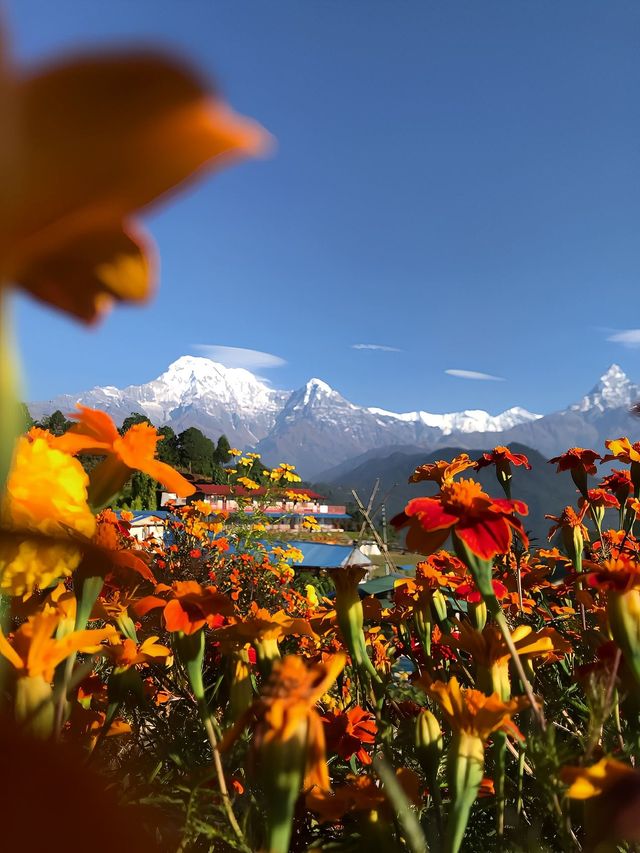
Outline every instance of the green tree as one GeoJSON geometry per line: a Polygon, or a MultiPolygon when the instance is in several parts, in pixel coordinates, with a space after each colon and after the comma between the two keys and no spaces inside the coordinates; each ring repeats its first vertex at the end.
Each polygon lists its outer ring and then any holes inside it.
{"type": "Polygon", "coordinates": [[[215,447],[214,443],[195,427],[191,427],[181,432],[177,437],[178,465],[191,473],[209,476],[213,473],[215,447]]]}
{"type": "Polygon", "coordinates": [[[60,410],[56,410],[50,415],[43,418],[39,421],[35,423],[35,426],[45,429],[57,436],[62,435],[68,431],[73,424],[73,422],[65,417],[60,410]]]}
{"type": "Polygon", "coordinates": [[[128,431],[134,425],[142,423],[151,423],[147,417],[137,412],[133,412],[125,418],[119,430],[120,434],[122,435],[128,431]]]}
{"type": "Polygon", "coordinates": [[[223,466],[230,460],[231,456],[230,452],[231,446],[226,436],[224,434],[219,437],[214,455],[214,461],[219,466],[223,466]]]}
{"type": "Polygon", "coordinates": [[[136,510],[153,510],[157,509],[157,482],[148,475],[142,472],[135,471],[128,482],[114,501],[114,506],[125,509],[136,510]]]}
{"type": "Polygon", "coordinates": [[[161,461],[174,467],[179,465],[178,439],[173,429],[169,426],[163,426],[158,429],[158,433],[162,436],[162,440],[157,444],[157,456],[161,461]]]}

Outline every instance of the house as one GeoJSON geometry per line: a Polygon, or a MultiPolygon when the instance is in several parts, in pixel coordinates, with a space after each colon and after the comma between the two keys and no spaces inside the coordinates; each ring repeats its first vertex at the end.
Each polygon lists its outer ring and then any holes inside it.
{"type": "Polygon", "coordinates": [[[165,522],[169,513],[165,510],[160,510],[156,511],[136,511],[132,512],[133,518],[130,523],[129,533],[138,541],[143,541],[150,538],[163,539],[165,532],[165,522]]]}
{"type": "Polygon", "coordinates": [[[326,503],[323,496],[311,490],[299,487],[283,490],[261,488],[250,490],[238,485],[224,485],[201,482],[195,482],[196,493],[187,499],[178,499],[176,495],[168,492],[162,492],[160,502],[161,506],[166,506],[169,502],[180,505],[197,500],[205,500],[210,503],[214,511],[223,511],[231,514],[241,512],[248,514],[259,511],[270,519],[269,529],[281,531],[295,531],[303,529],[304,517],[311,517],[315,519],[319,529],[325,531],[341,531],[350,518],[344,505],[331,505],[326,503]],[[269,494],[272,502],[265,506],[262,500],[269,494]]]}

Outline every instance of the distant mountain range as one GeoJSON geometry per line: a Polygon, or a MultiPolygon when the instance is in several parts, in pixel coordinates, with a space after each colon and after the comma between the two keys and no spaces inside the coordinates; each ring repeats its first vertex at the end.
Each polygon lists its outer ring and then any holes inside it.
{"type": "Polygon", "coordinates": [[[631,382],[618,365],[612,365],[584,398],[566,409],[543,417],[516,406],[495,416],[479,409],[438,415],[423,411],[400,413],[354,405],[320,379],[310,379],[303,388],[291,392],[273,389],[247,370],[227,367],[204,358],[185,356],[172,363],[161,376],[145,384],[118,389],[112,386],[98,387],[77,395],[65,394],[48,401],[31,403],[30,410],[35,419],[59,409],[68,414],[78,402],[107,411],[119,423],[132,412],[141,412],[157,425],[169,425],[178,432],[192,425],[214,439],[224,432],[232,444],[260,452],[267,465],[286,461],[296,465],[304,478],[327,481],[340,475],[335,466],[352,469],[366,460],[367,455],[379,457],[397,452],[418,453],[451,446],[468,449],[488,448],[500,443],[519,443],[549,456],[576,445],[601,448],[604,438],[638,433],[639,422],[628,413],[631,405],[640,399],[640,387],[631,382]]]}
{"type": "MultiPolygon", "coordinates": [[[[375,522],[381,522],[381,505],[384,504],[388,520],[401,511],[412,498],[435,494],[437,488],[434,483],[425,482],[408,484],[408,478],[417,466],[441,459],[450,459],[469,448],[447,446],[428,453],[423,450],[401,450],[379,455],[368,454],[368,458],[341,466],[315,486],[329,499],[338,503],[353,503],[353,488],[366,505],[377,480],[379,484],[374,502],[375,522]]],[[[513,467],[512,496],[526,502],[530,513],[522,520],[529,534],[543,544],[552,522],[544,518],[545,514],[557,515],[568,504],[576,504],[578,493],[569,474],[556,474],[556,465],[550,465],[545,457],[535,450],[518,443],[510,443],[512,451],[526,454],[532,467],[530,471],[520,467],[513,467]]],[[[491,466],[476,472],[471,470],[461,476],[469,476],[480,481],[487,492],[496,498],[504,495],[496,480],[495,467],[491,466]]],[[[478,450],[469,454],[474,458],[481,454],[478,450]]]]}

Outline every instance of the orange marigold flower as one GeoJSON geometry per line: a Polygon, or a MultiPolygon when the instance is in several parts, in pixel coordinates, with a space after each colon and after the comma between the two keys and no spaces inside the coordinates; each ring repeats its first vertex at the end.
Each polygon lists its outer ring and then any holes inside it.
{"type": "Polygon", "coordinates": [[[589,767],[565,766],[560,769],[560,778],[564,783],[570,785],[565,795],[572,799],[586,799],[601,795],[624,780],[630,780],[638,775],[636,770],[630,766],[614,759],[606,757],[589,767]]]}
{"type": "Polygon", "coordinates": [[[463,479],[459,481],[443,482],[440,494],[432,498],[417,498],[410,501],[403,512],[390,521],[398,529],[408,527],[407,544],[409,549],[429,553],[441,547],[453,529],[458,537],[475,555],[488,560],[497,554],[507,552],[511,546],[513,528],[517,531],[523,543],[529,543],[521,521],[514,516],[515,511],[525,516],[528,511],[527,505],[520,501],[490,498],[476,481],[463,479]]]}
{"type": "Polygon", "coordinates": [[[589,542],[589,537],[588,530],[582,522],[588,508],[588,504],[584,501],[581,508],[578,513],[570,506],[565,507],[559,517],[548,514],[544,517],[557,523],[550,528],[548,535],[548,540],[552,539],[556,532],[561,531],[564,537],[566,532],[569,536],[573,536],[573,531],[576,530],[580,532],[584,541],[589,542]]]}
{"type": "Polygon", "coordinates": [[[33,590],[35,586],[46,587],[58,577],[69,576],[81,560],[80,542],[73,543],[73,534],[77,535],[78,540],[91,538],[96,528],[96,521],[87,504],[88,477],[77,460],[59,450],[50,447],[47,441],[39,437],[32,441],[23,436],[17,442],[14,457],[5,492],[0,501],[0,526],[7,531],[0,541],[0,591],[14,595],[20,595],[33,590]],[[28,537],[29,532],[50,538],[55,541],[28,537]]]}
{"type": "Polygon", "coordinates": [[[619,508],[620,504],[615,495],[611,494],[603,488],[588,489],[587,498],[581,497],[579,501],[580,508],[586,503],[590,506],[596,508],[619,508]]]}
{"type": "Polygon", "coordinates": [[[521,740],[523,736],[510,717],[528,705],[527,697],[517,697],[504,703],[496,693],[488,696],[475,689],[461,689],[455,676],[447,683],[435,681],[425,687],[427,694],[439,704],[446,720],[454,732],[461,732],[486,741],[494,731],[504,731],[521,740]]]}
{"type": "Polygon", "coordinates": [[[174,583],[171,587],[161,584],[156,587],[155,595],[142,598],[132,607],[138,617],[142,617],[152,610],[162,607],[166,629],[171,632],[181,631],[186,634],[194,634],[206,625],[217,627],[220,615],[230,615],[233,611],[232,602],[215,587],[203,587],[195,581],[183,581],[174,583]],[[169,600],[157,594],[166,592],[170,595],[169,600]]]}
{"type": "MultiPolygon", "coordinates": [[[[315,707],[319,699],[328,691],[345,665],[346,658],[345,654],[336,654],[322,663],[308,665],[299,656],[291,655],[275,662],[270,676],[260,696],[225,736],[221,748],[226,748],[236,739],[247,724],[251,723],[254,733],[252,748],[254,760],[263,762],[277,750],[295,741],[299,742],[305,768],[305,787],[317,786],[324,791],[330,789],[329,775],[326,763],[324,729],[320,716],[315,707]]],[[[263,769],[268,774],[270,769],[267,763],[263,769]]]]}
{"type": "Polygon", "coordinates": [[[60,621],[60,615],[52,610],[42,611],[31,617],[18,629],[9,641],[0,629],[0,652],[15,668],[19,677],[40,678],[47,684],[51,684],[56,666],[74,652],[94,653],[104,649],[102,643],[117,636],[114,627],[72,632],[60,638],[52,636],[60,621]]]}
{"type": "Polygon", "coordinates": [[[500,470],[510,471],[510,464],[517,466],[524,466],[527,470],[531,470],[531,466],[526,455],[516,453],[512,453],[508,447],[499,445],[489,452],[485,452],[474,464],[474,468],[476,471],[493,464],[500,470]]]}
{"type": "Polygon", "coordinates": [[[584,570],[588,572],[587,581],[590,586],[601,589],[607,589],[622,592],[640,588],[640,559],[631,555],[624,554],[605,560],[601,563],[584,560],[583,565],[584,570]]]}
{"type": "Polygon", "coordinates": [[[618,460],[627,464],[636,463],[640,462],[640,442],[631,443],[629,439],[624,437],[614,440],[609,440],[605,441],[605,445],[611,453],[604,457],[604,461],[618,460]]]}
{"type": "Polygon", "coordinates": [[[218,167],[237,157],[257,154],[264,146],[266,135],[258,126],[235,116],[213,92],[207,91],[189,67],[156,51],[103,52],[51,63],[35,71],[17,68],[4,52],[0,84],[3,100],[3,131],[8,141],[2,148],[3,201],[0,211],[0,279],[22,288],[37,298],[89,323],[102,315],[114,301],[143,301],[152,293],[157,275],[157,261],[149,240],[129,217],[206,167],[218,167]]]}
{"type": "Polygon", "coordinates": [[[633,487],[630,473],[628,469],[619,470],[613,469],[611,474],[601,480],[600,488],[609,490],[614,494],[620,503],[624,502],[631,492],[633,487]]]}
{"type": "Polygon", "coordinates": [[[89,496],[94,505],[100,506],[120,490],[135,470],[143,472],[162,483],[168,490],[182,497],[187,497],[195,492],[195,487],[170,466],[156,459],[157,444],[163,438],[152,425],[146,422],[135,424],[121,437],[111,417],[104,412],[79,405],[79,413],[70,415],[79,422],[63,435],[49,439],[52,446],[71,454],[85,453],[107,457],[91,471],[89,496]]]}
{"type": "Polygon", "coordinates": [[[471,467],[475,464],[466,453],[462,453],[449,462],[444,460],[440,460],[434,463],[425,464],[415,469],[408,482],[412,483],[426,481],[433,481],[440,485],[444,482],[450,481],[458,474],[471,467]]]}
{"type": "Polygon", "coordinates": [[[557,464],[557,471],[558,473],[568,470],[572,471],[578,469],[587,474],[595,475],[597,471],[595,464],[595,460],[601,460],[602,458],[599,454],[592,450],[574,447],[562,454],[549,460],[549,464],[557,464]]]}
{"type": "MultiPolygon", "coordinates": [[[[336,787],[333,792],[324,791],[314,787],[306,794],[305,803],[308,809],[318,815],[320,821],[334,823],[342,820],[345,815],[353,812],[380,811],[391,816],[391,808],[386,794],[374,778],[368,775],[357,776],[350,774],[345,778],[345,784],[336,787]]],[[[395,771],[398,782],[410,801],[417,805],[421,802],[420,782],[416,773],[406,768],[400,768],[395,771]]]]}
{"type": "Polygon", "coordinates": [[[162,661],[166,662],[173,654],[171,649],[157,642],[158,636],[150,636],[141,643],[137,644],[128,638],[114,645],[104,647],[104,653],[115,665],[121,671],[142,663],[154,663],[162,661]]]}
{"type": "Polygon", "coordinates": [[[328,750],[337,754],[344,760],[349,761],[354,754],[362,764],[367,765],[372,763],[372,759],[363,744],[374,744],[376,739],[377,727],[374,715],[359,706],[356,706],[345,712],[328,712],[323,715],[322,721],[325,726],[325,735],[328,750]]]}

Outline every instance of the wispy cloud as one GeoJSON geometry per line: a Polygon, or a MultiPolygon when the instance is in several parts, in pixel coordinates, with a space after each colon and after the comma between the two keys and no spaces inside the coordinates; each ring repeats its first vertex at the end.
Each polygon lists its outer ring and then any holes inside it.
{"type": "Polygon", "coordinates": [[[401,352],[402,350],[398,348],[385,345],[378,344],[364,343],[351,344],[351,348],[358,350],[373,350],[387,352],[401,352]]]}
{"type": "Polygon", "coordinates": [[[218,345],[195,344],[192,348],[202,356],[231,368],[243,368],[249,370],[275,368],[285,365],[287,361],[276,355],[251,349],[218,345]]]}
{"type": "Polygon", "coordinates": [[[640,347],[640,329],[628,329],[615,332],[607,337],[607,341],[620,344],[629,348],[633,348],[640,347]]]}
{"type": "Polygon", "coordinates": [[[461,369],[446,369],[444,372],[449,375],[459,378],[483,381],[505,381],[504,377],[497,376],[481,372],[461,369]]]}

